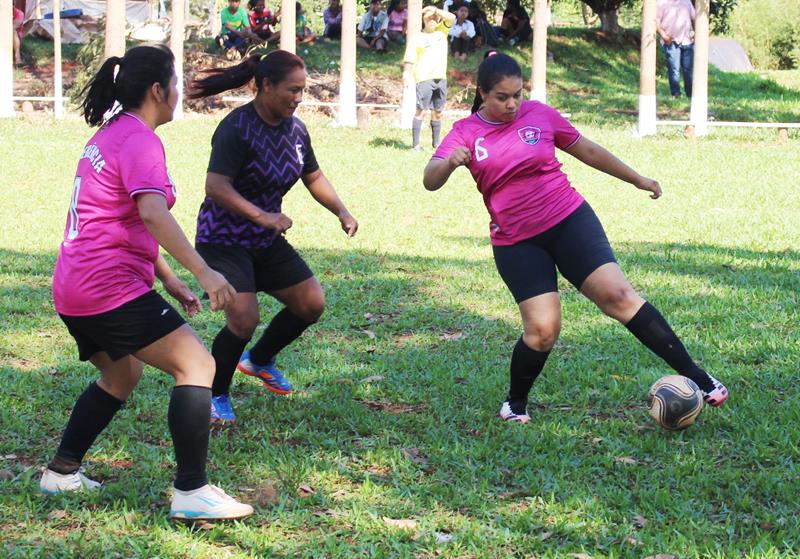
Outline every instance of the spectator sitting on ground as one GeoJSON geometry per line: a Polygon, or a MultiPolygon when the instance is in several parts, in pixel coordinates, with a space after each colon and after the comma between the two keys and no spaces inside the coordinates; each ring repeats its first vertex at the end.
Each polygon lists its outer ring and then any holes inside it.
{"type": "Polygon", "coordinates": [[[323,15],[324,26],[323,38],[331,40],[338,40],[341,38],[342,12],[340,0],[330,0],[329,6],[324,10],[323,15]]]}
{"type": "Polygon", "coordinates": [[[499,40],[493,28],[488,22],[486,14],[481,8],[477,1],[471,1],[468,6],[469,13],[468,18],[473,24],[476,32],[476,36],[473,40],[473,45],[477,47],[484,45],[494,47],[499,46],[499,40]]]}
{"type": "Polygon", "coordinates": [[[12,40],[13,46],[13,54],[14,64],[18,66],[22,64],[20,50],[21,52],[21,42],[24,35],[23,22],[24,24],[24,13],[12,4],[13,14],[13,27],[14,31],[12,40]]]}
{"type": "Polygon", "coordinates": [[[273,31],[272,26],[276,23],[276,19],[271,12],[266,7],[264,0],[249,0],[248,5],[250,10],[249,19],[252,32],[266,43],[278,39],[279,36],[273,31]]]}
{"type": "Polygon", "coordinates": [[[390,40],[404,45],[407,26],[408,11],[407,8],[407,0],[392,0],[387,11],[389,23],[388,24],[387,35],[390,40]]]}
{"type": "Polygon", "coordinates": [[[468,54],[472,49],[472,41],[476,34],[473,23],[467,18],[469,11],[464,4],[456,11],[456,20],[448,32],[451,44],[451,48],[453,56],[463,61],[467,58],[468,54]]]}
{"type": "Polygon", "coordinates": [[[222,9],[221,14],[222,29],[220,34],[217,38],[217,42],[221,48],[226,49],[228,59],[236,59],[245,53],[249,41],[257,36],[251,33],[249,25],[249,19],[247,11],[240,4],[240,0],[228,0],[228,7],[222,9]]]}
{"type": "Polygon", "coordinates": [[[514,46],[531,38],[532,32],[529,15],[521,5],[519,0],[508,0],[499,31],[500,33],[510,46],[514,46]]]}
{"type": "Polygon", "coordinates": [[[296,39],[298,43],[305,44],[315,44],[316,36],[308,26],[308,22],[303,8],[300,2],[296,2],[296,39]]]}
{"type": "Polygon", "coordinates": [[[388,28],[388,14],[382,9],[383,5],[382,0],[371,0],[370,7],[362,17],[357,29],[358,36],[356,42],[359,47],[369,49],[373,49],[379,52],[385,52],[387,44],[386,32],[388,28]]]}

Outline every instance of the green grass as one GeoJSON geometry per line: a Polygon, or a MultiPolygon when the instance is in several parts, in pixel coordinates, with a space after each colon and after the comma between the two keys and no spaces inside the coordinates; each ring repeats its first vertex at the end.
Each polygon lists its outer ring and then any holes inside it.
{"type": "MultiPolygon", "coordinates": [[[[665,552],[680,557],[796,557],[798,552],[798,400],[800,253],[796,239],[800,201],[792,185],[799,145],[722,136],[692,143],[676,136],[634,140],[626,130],[585,126],[581,129],[663,184],[666,195],[658,201],[563,156],[566,172],[602,218],[622,266],[637,289],[667,316],[695,357],[729,386],[733,397],[723,410],[705,409],[697,425],[679,434],[655,429],[643,406],[648,386],[669,369],[569,286],[562,282],[564,328],[556,349],[533,393],[532,422],[526,426],[504,424],[494,417],[506,388],[509,352],[521,329],[515,305],[494,269],[487,237],[488,217],[468,174],[460,170],[441,193],[421,189],[421,171],[429,154],[404,150],[408,132],[376,126],[368,134],[335,128],[308,116],[319,161],[362,226],[357,238],[348,240],[300,185],[288,194],[284,210],[295,222],[288,238],[303,254],[325,286],[328,308],[322,320],[279,358],[299,392],[288,398],[273,397],[248,378],[237,377],[232,390],[240,424],[212,432],[209,473],[213,481],[258,505],[254,519],[205,530],[170,524],[165,517],[173,465],[166,416],[170,380],[149,369],[135,394],[87,456],[87,472],[107,485],[99,495],[44,498],[37,493],[38,468],[52,455],[74,400],[96,374],[78,361],[73,342],[53,311],[49,286],[77,156],[90,131],[76,119],[58,123],[2,121],[0,135],[11,146],[0,158],[5,183],[0,244],[0,407],[0,554],[5,557],[564,557],[571,553],[638,558],[665,552]],[[383,518],[415,520],[411,530],[388,526],[383,518]],[[313,487],[313,495],[299,495],[300,485],[313,487]]],[[[175,215],[188,232],[193,232],[215,118],[191,118],[162,128],[171,172],[180,189],[175,215]]],[[[222,317],[207,310],[190,322],[208,343],[221,325],[222,317]]],[[[266,317],[279,307],[264,297],[266,317]]]]}

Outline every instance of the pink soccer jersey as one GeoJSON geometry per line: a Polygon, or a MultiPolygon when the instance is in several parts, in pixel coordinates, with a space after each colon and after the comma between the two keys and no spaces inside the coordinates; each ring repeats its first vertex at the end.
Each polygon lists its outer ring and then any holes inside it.
{"type": "Polygon", "coordinates": [[[580,138],[580,133],[553,108],[535,101],[523,101],[514,122],[496,123],[485,120],[478,112],[457,122],[433,155],[433,159],[446,159],[457,146],[465,146],[471,151],[471,160],[467,166],[475,181],[490,215],[490,235],[492,244],[498,246],[511,245],[550,229],[572,213],[583,201],[583,197],[573,188],[555,156],[555,148],[564,149],[574,145],[580,138]]]}
{"type": "Polygon", "coordinates": [[[154,265],[160,248],[139,216],[135,198],[138,194],[153,193],[165,196],[169,208],[174,204],[176,192],[167,170],[163,145],[157,135],[135,115],[124,113],[95,133],[82,152],[74,181],[64,236],[54,274],[53,292],[56,311],[66,316],[87,316],[109,311],[148,292],[154,284],[154,265]]]}

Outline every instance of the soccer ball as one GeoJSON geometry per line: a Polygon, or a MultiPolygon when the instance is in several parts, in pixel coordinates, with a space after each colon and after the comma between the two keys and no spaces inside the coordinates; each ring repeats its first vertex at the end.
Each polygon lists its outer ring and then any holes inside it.
{"type": "Polygon", "coordinates": [[[648,409],[651,416],[658,424],[667,429],[674,430],[682,430],[692,425],[702,410],[704,403],[700,389],[691,379],[678,375],[670,375],[661,378],[653,384],[648,393],[648,409]]]}

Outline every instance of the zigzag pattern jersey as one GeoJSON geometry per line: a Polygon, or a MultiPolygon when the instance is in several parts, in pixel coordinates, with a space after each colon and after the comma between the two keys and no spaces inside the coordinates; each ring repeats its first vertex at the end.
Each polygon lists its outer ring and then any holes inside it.
{"type": "MultiPolygon", "coordinates": [[[[251,102],[234,110],[221,121],[212,138],[212,149],[208,170],[231,178],[234,189],[247,200],[269,214],[281,212],[282,199],[301,176],[319,170],[306,126],[296,116],[285,120],[276,126],[269,125],[259,116],[251,102]]],[[[200,208],[197,221],[196,243],[253,248],[267,248],[273,243],[276,233],[220,206],[207,196],[200,208]]]]}

